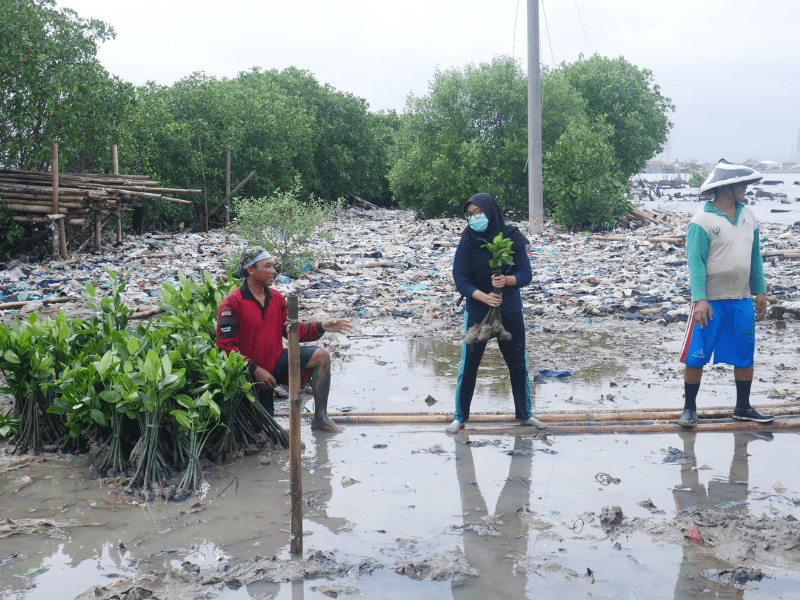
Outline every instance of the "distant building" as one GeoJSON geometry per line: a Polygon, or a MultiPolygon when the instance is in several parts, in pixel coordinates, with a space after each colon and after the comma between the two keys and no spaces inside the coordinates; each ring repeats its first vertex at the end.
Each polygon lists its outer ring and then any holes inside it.
{"type": "Polygon", "coordinates": [[[645,173],[674,173],[678,172],[678,163],[667,163],[663,161],[655,160],[651,160],[646,163],[645,173]]]}

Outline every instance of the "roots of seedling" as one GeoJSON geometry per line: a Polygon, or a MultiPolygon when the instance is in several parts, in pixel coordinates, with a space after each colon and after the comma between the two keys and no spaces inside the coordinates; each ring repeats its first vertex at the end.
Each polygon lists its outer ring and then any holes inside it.
{"type": "Polygon", "coordinates": [[[125,461],[122,450],[120,436],[122,419],[122,415],[115,411],[112,421],[112,432],[111,434],[93,460],[93,479],[110,473],[115,474],[125,472],[125,461]],[[102,462],[98,466],[97,461],[101,451],[108,445],[108,449],[102,462]]]}
{"type": "Polygon", "coordinates": [[[29,452],[35,455],[39,455],[42,451],[43,446],[40,428],[40,411],[38,399],[38,390],[34,389],[30,395],[19,408],[20,420],[19,429],[13,454],[18,455],[25,454],[29,452]]]}
{"type": "Polygon", "coordinates": [[[234,458],[239,452],[251,447],[258,447],[270,442],[276,447],[288,448],[288,436],[284,429],[275,421],[258,401],[252,402],[243,397],[236,405],[228,420],[224,433],[214,445],[213,455],[223,459],[234,458]]]}
{"type": "MultiPolygon", "coordinates": [[[[512,339],[511,334],[504,329],[498,307],[491,307],[487,314],[481,322],[471,327],[466,333],[464,339],[464,343],[471,346],[476,342],[486,342],[495,337],[501,341],[508,341],[512,339]]],[[[499,293],[502,291],[495,288],[494,293],[499,293]]]]}

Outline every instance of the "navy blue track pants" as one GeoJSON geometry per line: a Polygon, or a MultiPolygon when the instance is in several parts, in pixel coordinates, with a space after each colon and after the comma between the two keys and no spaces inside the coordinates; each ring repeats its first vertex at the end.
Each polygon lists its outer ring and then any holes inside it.
{"type": "MultiPolygon", "coordinates": [[[[502,316],[503,326],[513,336],[510,341],[497,341],[498,345],[508,368],[515,408],[515,418],[519,420],[531,418],[530,388],[525,341],[525,328],[522,310],[518,313],[502,316]]],[[[486,342],[477,342],[471,347],[464,344],[462,350],[461,363],[457,379],[455,420],[463,422],[468,420],[477,377],[477,372],[486,347],[486,342]]],[[[483,316],[475,317],[465,312],[465,331],[482,320],[483,316]]]]}

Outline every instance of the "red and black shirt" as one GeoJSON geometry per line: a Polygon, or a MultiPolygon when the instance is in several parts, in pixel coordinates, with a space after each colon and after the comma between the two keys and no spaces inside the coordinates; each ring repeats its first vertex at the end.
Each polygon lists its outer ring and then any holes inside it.
{"type": "MultiPolygon", "coordinates": [[[[216,342],[219,349],[228,353],[235,350],[249,360],[251,374],[257,365],[273,374],[283,349],[283,337],[287,336],[286,325],[288,312],[283,296],[277,291],[266,288],[266,298],[263,306],[252,294],[245,279],[242,285],[227,296],[219,306],[216,342]]],[[[319,339],[325,333],[320,322],[300,324],[299,337],[301,342],[311,342],[319,339]]]]}

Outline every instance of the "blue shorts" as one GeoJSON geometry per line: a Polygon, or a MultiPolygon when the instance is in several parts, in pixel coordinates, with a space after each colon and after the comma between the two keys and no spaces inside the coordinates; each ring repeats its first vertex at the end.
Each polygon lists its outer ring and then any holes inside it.
{"type": "Polygon", "coordinates": [[[709,301],[712,311],[713,317],[708,320],[708,325],[701,328],[690,315],[681,354],[680,361],[693,368],[703,367],[710,361],[713,353],[714,363],[724,363],[743,368],[751,367],[754,363],[755,331],[755,310],[751,298],[709,301]]]}

